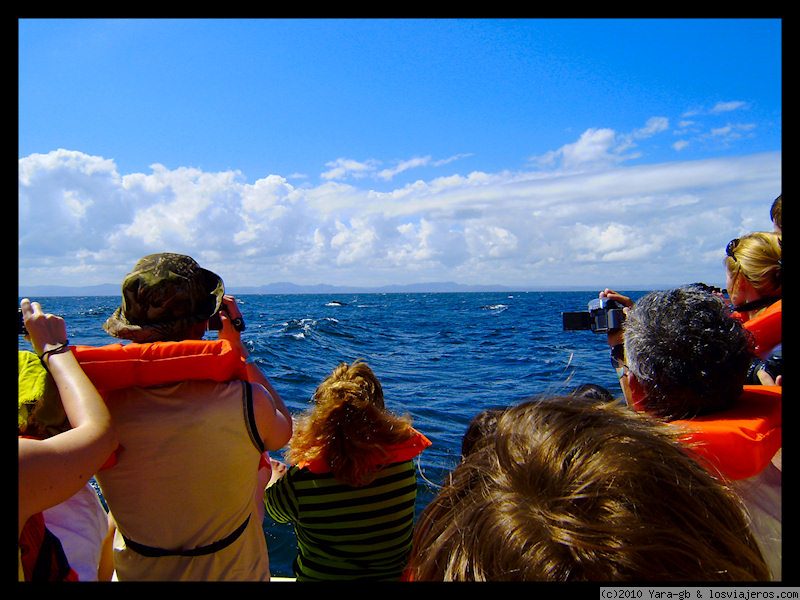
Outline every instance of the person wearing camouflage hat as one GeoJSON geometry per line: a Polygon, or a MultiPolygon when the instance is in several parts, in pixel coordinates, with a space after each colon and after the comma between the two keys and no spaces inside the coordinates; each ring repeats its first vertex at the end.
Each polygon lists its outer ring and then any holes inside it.
{"type": "Polygon", "coordinates": [[[112,336],[141,344],[176,344],[194,348],[207,331],[210,317],[220,315],[219,340],[205,340],[209,345],[225,341],[245,361],[243,379],[218,382],[198,376],[151,387],[135,386],[103,392],[117,428],[122,449],[116,465],[95,476],[117,526],[114,542],[114,566],[118,581],[229,581],[234,580],[269,581],[268,549],[253,494],[259,486],[258,472],[263,453],[281,449],[292,435],[292,418],[283,401],[251,357],[241,339],[244,323],[234,296],[225,294],[223,280],[188,256],[174,253],[159,253],[142,257],[123,281],[121,304],[102,326],[112,336]]]}
{"type": "Polygon", "coordinates": [[[187,337],[187,333],[199,323],[205,322],[221,308],[224,292],[224,283],[218,275],[199,266],[197,262],[189,256],[172,253],[159,253],[142,257],[122,282],[122,304],[102,326],[110,335],[140,343],[159,341],[178,341],[187,337]]]}

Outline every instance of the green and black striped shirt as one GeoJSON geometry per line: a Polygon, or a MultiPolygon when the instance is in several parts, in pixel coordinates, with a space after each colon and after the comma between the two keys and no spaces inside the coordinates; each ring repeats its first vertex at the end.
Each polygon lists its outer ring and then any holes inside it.
{"type": "Polygon", "coordinates": [[[411,459],[384,467],[372,482],[362,487],[353,487],[336,480],[332,473],[315,474],[307,469],[289,468],[284,476],[265,491],[266,513],[278,523],[293,523],[297,539],[298,551],[293,567],[297,581],[326,580],[399,580],[405,567],[411,547],[417,487],[415,465],[411,459]]]}

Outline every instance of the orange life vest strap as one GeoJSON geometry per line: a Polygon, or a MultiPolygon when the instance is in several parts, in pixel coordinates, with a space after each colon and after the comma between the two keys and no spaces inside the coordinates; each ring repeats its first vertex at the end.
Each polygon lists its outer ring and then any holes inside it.
{"type": "Polygon", "coordinates": [[[782,445],[782,429],[781,414],[782,388],[778,386],[746,385],[740,398],[732,409],[711,415],[684,420],[672,421],[673,425],[681,426],[687,430],[685,440],[696,454],[706,460],[723,475],[730,480],[744,479],[756,475],[764,469],[782,445]]]}

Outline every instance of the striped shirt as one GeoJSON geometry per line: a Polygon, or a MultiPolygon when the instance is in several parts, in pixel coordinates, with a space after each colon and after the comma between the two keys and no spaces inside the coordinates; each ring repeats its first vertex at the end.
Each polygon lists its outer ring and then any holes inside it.
{"type": "Polygon", "coordinates": [[[290,467],[284,476],[265,491],[266,513],[278,523],[293,523],[297,539],[298,553],[293,565],[297,581],[329,580],[399,580],[406,564],[411,547],[417,486],[415,465],[411,459],[384,467],[372,482],[361,487],[353,487],[336,480],[332,473],[315,474],[306,468],[290,467]]]}

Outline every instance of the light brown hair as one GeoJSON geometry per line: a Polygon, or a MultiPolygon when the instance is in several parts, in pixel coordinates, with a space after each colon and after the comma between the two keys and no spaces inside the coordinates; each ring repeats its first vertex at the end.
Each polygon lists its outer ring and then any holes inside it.
{"type": "Polygon", "coordinates": [[[680,443],[675,428],[650,416],[633,412],[618,403],[590,402],[575,397],[551,397],[528,401],[505,411],[499,418],[492,443],[483,444],[457,466],[442,489],[421,514],[416,527],[408,574],[413,581],[738,581],[769,580],[769,571],[751,533],[742,503],[730,489],[703,469],[680,443]]]}

